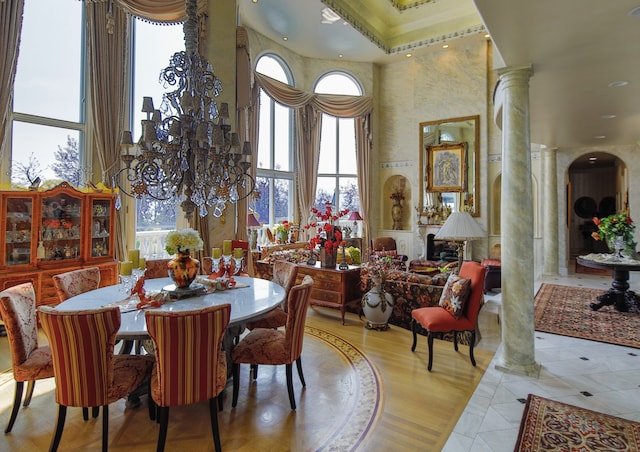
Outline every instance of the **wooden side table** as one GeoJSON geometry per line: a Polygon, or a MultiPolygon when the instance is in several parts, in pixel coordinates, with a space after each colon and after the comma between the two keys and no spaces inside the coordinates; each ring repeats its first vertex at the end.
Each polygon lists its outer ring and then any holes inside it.
{"type": "Polygon", "coordinates": [[[351,266],[346,270],[340,270],[320,267],[320,263],[317,263],[313,266],[302,264],[298,264],[298,272],[296,284],[300,283],[305,275],[310,275],[314,280],[314,285],[312,290],[310,304],[335,308],[339,308],[341,313],[342,323],[344,326],[345,309],[348,304],[354,304],[360,302],[362,294],[360,288],[360,266],[351,266]]]}

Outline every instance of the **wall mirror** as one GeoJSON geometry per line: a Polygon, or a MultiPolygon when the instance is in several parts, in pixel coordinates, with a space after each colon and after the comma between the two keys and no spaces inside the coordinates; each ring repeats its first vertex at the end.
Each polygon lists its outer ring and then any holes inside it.
{"type": "Polygon", "coordinates": [[[479,203],[479,115],[475,115],[420,123],[420,178],[422,185],[422,195],[420,199],[419,211],[424,212],[429,208],[440,209],[447,206],[451,211],[467,211],[473,216],[479,216],[480,212],[479,203]],[[446,179],[450,177],[454,178],[450,185],[446,179]],[[452,176],[448,175],[447,170],[452,172],[452,176]]]}

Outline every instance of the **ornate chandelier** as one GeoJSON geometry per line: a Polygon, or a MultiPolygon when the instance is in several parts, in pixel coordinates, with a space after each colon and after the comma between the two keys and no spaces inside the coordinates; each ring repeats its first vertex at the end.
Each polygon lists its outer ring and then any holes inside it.
{"type": "MultiPolygon", "coordinates": [[[[234,203],[249,196],[255,189],[255,179],[249,174],[251,149],[248,141],[241,148],[237,133],[232,133],[230,125],[225,122],[229,117],[228,104],[222,103],[219,109],[215,99],[222,90],[222,84],[213,72],[212,64],[198,54],[197,13],[197,0],[186,0],[187,19],[183,26],[186,51],[181,51],[174,54],[168,67],[163,70],[160,77],[166,89],[174,89],[164,94],[161,110],[155,110],[151,97],[144,97],[142,111],[146,113],[146,119],[142,120],[142,135],[137,144],[137,154],[133,155],[128,152],[133,145],[131,132],[124,131],[121,144],[124,151],[120,158],[125,165],[112,177],[112,183],[128,196],[140,198],[148,196],[154,199],[179,203],[184,212],[189,216],[197,209],[201,217],[207,216],[210,207],[213,216],[220,217],[228,203],[234,203]]],[[[116,201],[116,207],[121,205],[119,197],[116,201]]]]}

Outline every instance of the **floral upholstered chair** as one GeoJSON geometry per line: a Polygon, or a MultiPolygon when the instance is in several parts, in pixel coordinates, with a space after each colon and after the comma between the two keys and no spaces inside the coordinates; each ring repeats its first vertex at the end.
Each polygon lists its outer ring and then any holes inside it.
{"type": "Polygon", "coordinates": [[[171,259],[167,258],[165,259],[146,259],[146,265],[145,278],[147,279],[164,278],[168,277],[168,264],[171,259]]]}
{"type": "Polygon", "coordinates": [[[288,310],[285,331],[269,328],[256,328],[243,338],[232,351],[233,371],[233,395],[232,406],[236,407],[238,401],[240,364],[250,364],[253,370],[253,379],[257,378],[258,365],[285,365],[288,392],[291,409],[296,410],[295,396],[293,392],[292,371],[292,365],[295,361],[302,386],[306,386],[302,370],[301,356],[307,310],[314,280],[307,274],[301,284],[292,287],[288,296],[288,310]]]}
{"type": "Polygon", "coordinates": [[[287,303],[288,293],[295,283],[297,277],[298,269],[297,265],[293,263],[285,261],[275,261],[273,265],[273,276],[272,281],[278,284],[284,288],[286,296],[281,305],[272,310],[260,319],[247,323],[246,327],[251,330],[258,328],[278,328],[286,325],[288,308],[287,303]]]}
{"type": "Polygon", "coordinates": [[[13,407],[5,433],[9,433],[12,429],[18,413],[23,394],[24,382],[28,382],[26,398],[23,402],[26,408],[30,403],[36,380],[53,377],[54,373],[50,347],[48,345],[38,346],[38,328],[36,312],[36,298],[34,288],[31,282],[19,284],[0,292],[0,312],[5,324],[11,355],[14,379],[16,383],[15,395],[13,407]]]}
{"type": "Polygon", "coordinates": [[[150,404],[150,412],[152,419],[158,418],[160,425],[157,450],[163,451],[168,427],[169,409],[172,406],[193,404],[208,399],[213,438],[216,452],[221,450],[220,438],[217,415],[217,410],[222,408],[222,398],[220,394],[226,386],[227,378],[226,356],[222,348],[222,341],[230,319],[231,308],[229,304],[224,304],[191,311],[180,311],[176,312],[155,310],[145,311],[145,315],[148,331],[154,343],[157,359],[151,381],[151,399],[157,406],[157,413],[150,404]],[[192,334],[196,330],[203,334],[192,334]]]}
{"type": "Polygon", "coordinates": [[[392,259],[394,268],[403,271],[407,269],[408,256],[404,255],[398,253],[395,239],[392,237],[379,237],[371,240],[370,256],[370,260],[376,259],[389,256],[392,259]]]}
{"type": "Polygon", "coordinates": [[[108,437],[108,405],[125,397],[150,379],[155,357],[148,355],[114,355],[115,338],[120,326],[120,309],[116,307],[103,308],[95,310],[67,311],[59,311],[47,306],[39,307],[39,318],[50,343],[56,384],[55,397],[59,406],[57,423],[49,451],[56,451],[60,442],[64,427],[67,407],[103,407],[103,426],[102,449],[107,451],[108,437]]]}
{"type": "Polygon", "coordinates": [[[98,289],[100,282],[100,272],[98,267],[90,267],[67,272],[53,276],[53,282],[60,301],[62,302],[72,297],[88,291],[98,289]]]}

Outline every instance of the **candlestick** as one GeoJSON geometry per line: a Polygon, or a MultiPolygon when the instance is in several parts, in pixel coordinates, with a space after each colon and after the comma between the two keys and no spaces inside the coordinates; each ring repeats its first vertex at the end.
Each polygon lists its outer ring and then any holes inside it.
{"type": "Polygon", "coordinates": [[[227,256],[231,255],[232,249],[232,241],[230,240],[224,240],[223,243],[223,253],[226,257],[227,256]]]}
{"type": "Polygon", "coordinates": [[[141,258],[143,257],[139,258],[139,266],[138,268],[142,270],[146,270],[146,258],[141,258]]]}
{"type": "Polygon", "coordinates": [[[234,254],[234,258],[242,258],[243,256],[243,249],[241,248],[235,248],[234,251],[233,256],[234,254]]]}
{"type": "Polygon", "coordinates": [[[129,250],[128,253],[128,259],[132,264],[132,268],[139,268],[140,249],[136,249],[134,250],[129,250]]]}
{"type": "Polygon", "coordinates": [[[120,274],[123,276],[130,276],[132,273],[133,263],[130,261],[124,261],[120,263],[120,274]]]}
{"type": "Polygon", "coordinates": [[[221,256],[221,249],[216,247],[212,248],[212,257],[215,258],[220,258],[221,256]]]}

